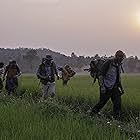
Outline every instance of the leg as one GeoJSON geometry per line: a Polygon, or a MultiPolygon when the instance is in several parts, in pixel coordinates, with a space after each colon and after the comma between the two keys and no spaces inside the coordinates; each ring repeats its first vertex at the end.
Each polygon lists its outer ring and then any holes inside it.
{"type": "Polygon", "coordinates": [[[108,101],[110,99],[111,95],[111,93],[109,92],[104,93],[100,92],[100,99],[98,103],[93,107],[92,112],[96,114],[97,113],[101,110],[108,101]]]}
{"type": "Polygon", "coordinates": [[[11,95],[11,87],[10,84],[11,86],[10,82],[11,84],[10,80],[12,80],[10,78],[6,78],[6,83],[5,88],[8,93],[8,95],[11,95]]]}
{"type": "Polygon", "coordinates": [[[113,103],[113,117],[116,119],[120,118],[121,112],[121,96],[120,92],[118,88],[116,88],[112,90],[112,94],[111,99],[113,103]]]}
{"type": "Polygon", "coordinates": [[[48,87],[49,89],[48,84],[46,85],[42,84],[42,91],[43,95],[42,93],[42,99],[49,97],[48,96],[48,87]]]}
{"type": "Polygon", "coordinates": [[[50,84],[49,87],[49,92],[51,95],[51,97],[54,97],[55,95],[55,82],[51,83],[48,84],[50,84]]]}
{"type": "Polygon", "coordinates": [[[11,90],[12,94],[12,95],[17,96],[18,96],[17,89],[17,87],[15,87],[15,88],[11,90]]]}
{"type": "Polygon", "coordinates": [[[18,79],[16,78],[11,78],[9,84],[9,88],[12,94],[12,95],[16,96],[17,95],[17,91],[16,93],[18,86],[18,79]]]}
{"type": "Polygon", "coordinates": [[[17,94],[18,82],[18,78],[14,78],[13,81],[14,84],[13,89],[12,91],[15,96],[19,95],[17,94]]]}

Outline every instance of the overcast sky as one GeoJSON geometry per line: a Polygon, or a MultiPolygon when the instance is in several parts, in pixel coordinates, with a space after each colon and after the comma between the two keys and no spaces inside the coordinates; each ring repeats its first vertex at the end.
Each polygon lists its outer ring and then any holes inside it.
{"type": "Polygon", "coordinates": [[[41,47],[46,46],[50,49],[69,55],[74,51],[77,55],[93,55],[96,53],[109,55],[114,53],[117,49],[121,49],[125,51],[129,55],[136,55],[140,56],[140,0],[0,0],[0,46],[7,47],[15,47],[19,46],[24,47],[41,47]]]}

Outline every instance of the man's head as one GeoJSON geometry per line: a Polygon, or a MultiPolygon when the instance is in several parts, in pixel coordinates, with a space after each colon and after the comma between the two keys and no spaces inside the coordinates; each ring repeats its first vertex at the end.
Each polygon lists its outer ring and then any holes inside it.
{"type": "Polygon", "coordinates": [[[117,63],[121,63],[124,59],[126,56],[124,52],[120,50],[118,50],[115,54],[115,61],[116,59],[117,63]]]}
{"type": "Polygon", "coordinates": [[[51,55],[46,55],[46,59],[45,57],[46,62],[51,62],[53,59],[51,55]]]}
{"type": "Polygon", "coordinates": [[[96,68],[97,66],[98,60],[96,59],[92,60],[90,63],[90,67],[92,68],[96,68]]]}
{"type": "Polygon", "coordinates": [[[9,65],[16,65],[16,61],[14,60],[10,60],[9,63],[9,65]]]}

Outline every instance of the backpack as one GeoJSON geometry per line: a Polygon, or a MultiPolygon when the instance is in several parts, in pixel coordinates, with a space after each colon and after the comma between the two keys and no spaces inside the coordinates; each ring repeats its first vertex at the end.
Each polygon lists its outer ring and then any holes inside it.
{"type": "MultiPolygon", "coordinates": [[[[111,60],[111,56],[110,58],[104,57],[100,57],[102,58],[95,59],[90,62],[90,68],[89,69],[90,75],[93,79],[94,77],[94,84],[96,81],[96,79],[98,79],[100,75],[104,74],[102,72],[102,67],[104,63],[110,60],[111,60]]],[[[121,70],[124,74],[124,70],[122,64],[119,66],[121,66],[121,70]]]]}
{"type": "Polygon", "coordinates": [[[6,65],[6,70],[5,70],[7,74],[7,78],[8,76],[10,78],[15,76],[19,74],[20,73],[20,69],[19,69],[18,65],[11,65],[13,66],[9,65],[7,67],[6,65]]]}
{"type": "Polygon", "coordinates": [[[94,80],[94,84],[96,81],[97,78],[98,80],[100,73],[101,75],[101,71],[103,64],[109,59],[105,57],[100,57],[102,58],[94,59],[90,62],[90,68],[89,69],[90,75],[94,80]]]}
{"type": "Polygon", "coordinates": [[[46,84],[48,83],[46,82],[54,82],[55,80],[54,72],[55,74],[54,69],[54,65],[55,67],[54,63],[51,63],[50,67],[49,65],[50,69],[47,74],[46,72],[46,68],[45,64],[41,64],[39,67],[37,74],[38,79],[40,79],[41,83],[46,84]],[[46,76],[46,79],[43,79],[41,76],[40,78],[40,74],[42,76],[46,76]]]}

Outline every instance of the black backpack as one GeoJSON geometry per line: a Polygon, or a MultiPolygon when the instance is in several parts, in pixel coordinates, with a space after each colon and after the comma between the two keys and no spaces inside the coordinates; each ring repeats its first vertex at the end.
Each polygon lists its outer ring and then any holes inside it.
{"type": "MultiPolygon", "coordinates": [[[[96,78],[97,80],[102,73],[102,67],[104,63],[110,60],[111,60],[111,56],[110,58],[104,57],[100,57],[102,58],[95,59],[90,62],[90,68],[88,70],[90,73],[90,75],[93,79],[94,77],[94,84],[96,82],[96,78]]],[[[124,70],[122,64],[121,65],[121,70],[124,74],[124,70]]]]}
{"type": "Polygon", "coordinates": [[[97,78],[98,80],[100,73],[101,75],[101,69],[103,65],[108,59],[109,58],[104,57],[100,57],[102,58],[94,59],[90,62],[90,68],[87,70],[90,72],[90,76],[94,79],[94,84],[96,81],[97,78]]]}
{"type": "Polygon", "coordinates": [[[48,83],[46,82],[54,82],[55,81],[54,68],[54,63],[51,63],[51,74],[52,75],[48,76],[46,74],[45,64],[43,64],[39,65],[39,74],[43,76],[46,76],[46,79],[41,78],[37,73],[38,80],[39,78],[41,82],[41,83],[46,84],[48,83]]]}

